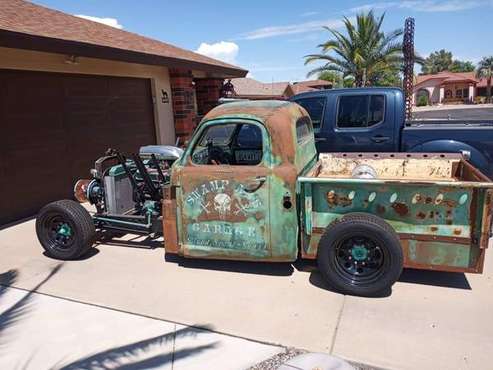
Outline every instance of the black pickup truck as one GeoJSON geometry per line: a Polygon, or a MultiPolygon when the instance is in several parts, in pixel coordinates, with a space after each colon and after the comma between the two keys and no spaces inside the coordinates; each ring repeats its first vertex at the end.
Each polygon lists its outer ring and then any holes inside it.
{"type": "Polygon", "coordinates": [[[339,89],[315,91],[296,95],[289,99],[304,107],[311,116],[314,127],[317,152],[461,152],[470,156],[470,162],[488,176],[493,178],[493,120],[405,120],[405,107],[403,91],[397,88],[360,88],[356,89],[339,89]]]}

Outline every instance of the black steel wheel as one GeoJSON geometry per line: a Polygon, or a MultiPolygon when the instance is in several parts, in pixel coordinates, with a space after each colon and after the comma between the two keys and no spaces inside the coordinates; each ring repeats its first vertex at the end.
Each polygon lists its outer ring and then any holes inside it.
{"type": "Polygon", "coordinates": [[[77,259],[87,252],[94,242],[95,232],[94,224],[91,215],[78,203],[71,200],[61,200],[49,204],[42,208],[36,219],[36,232],[39,240],[42,246],[48,255],[56,259],[67,260],[77,259]]]}
{"type": "Polygon", "coordinates": [[[361,213],[352,213],[345,216],[328,226],[319,243],[317,256],[319,268],[324,278],[332,287],[338,291],[353,295],[369,296],[376,295],[389,288],[400,276],[403,266],[403,254],[399,239],[392,227],[382,219],[374,215],[361,213]]]}

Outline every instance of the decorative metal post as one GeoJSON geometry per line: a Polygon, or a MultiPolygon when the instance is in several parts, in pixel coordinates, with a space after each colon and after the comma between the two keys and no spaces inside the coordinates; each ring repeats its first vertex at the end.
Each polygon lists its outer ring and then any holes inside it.
{"type": "Polygon", "coordinates": [[[405,19],[405,24],[403,44],[404,66],[404,71],[403,87],[405,98],[406,118],[410,119],[412,115],[412,98],[413,92],[414,74],[413,70],[414,66],[414,33],[415,23],[414,18],[409,17],[405,19]]]}

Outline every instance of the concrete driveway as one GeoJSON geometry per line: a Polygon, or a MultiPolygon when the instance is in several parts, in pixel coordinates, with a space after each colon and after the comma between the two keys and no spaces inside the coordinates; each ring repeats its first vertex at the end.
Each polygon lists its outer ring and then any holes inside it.
{"type": "Polygon", "coordinates": [[[416,119],[445,119],[472,120],[493,120],[493,104],[485,104],[483,105],[454,105],[444,106],[422,107],[415,107],[413,114],[416,119]]]}
{"type": "MultiPolygon", "coordinates": [[[[179,258],[164,259],[163,248],[140,249],[130,240],[128,248],[112,244],[100,245],[84,260],[63,263],[63,267],[37,290],[41,293],[187,325],[208,325],[218,332],[270,343],[329,353],[354,361],[382,368],[403,369],[481,369],[491,362],[490,355],[493,351],[493,321],[490,316],[493,305],[493,253],[488,253],[484,275],[405,271],[389,296],[369,299],[346,296],[329,291],[316,271],[309,265],[270,264],[183,260],[179,258]]],[[[34,219],[0,231],[0,273],[14,268],[20,273],[14,286],[28,290],[33,289],[59,262],[44,256],[34,234],[34,219]]]]}

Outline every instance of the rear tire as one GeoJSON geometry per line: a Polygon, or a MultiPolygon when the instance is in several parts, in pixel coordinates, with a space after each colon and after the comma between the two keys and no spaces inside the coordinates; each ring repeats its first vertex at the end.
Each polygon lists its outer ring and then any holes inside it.
{"type": "Polygon", "coordinates": [[[320,272],[328,284],[337,291],[358,296],[374,296],[380,294],[391,287],[401,274],[403,267],[403,254],[399,239],[392,227],[384,220],[372,214],[358,213],[351,213],[332,223],[327,227],[319,243],[317,259],[320,272]]]}
{"type": "Polygon", "coordinates": [[[61,200],[50,203],[41,209],[36,219],[36,232],[39,240],[42,246],[50,257],[62,260],[71,260],[79,258],[86,253],[92,247],[95,237],[95,227],[91,216],[86,209],[76,202],[71,200],[61,200]]]}

